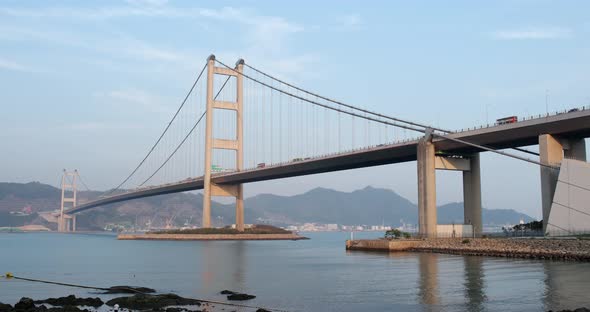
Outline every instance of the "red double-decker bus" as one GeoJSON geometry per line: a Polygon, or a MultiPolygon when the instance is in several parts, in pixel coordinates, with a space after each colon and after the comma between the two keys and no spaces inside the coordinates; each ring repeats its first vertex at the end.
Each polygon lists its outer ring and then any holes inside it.
{"type": "Polygon", "coordinates": [[[518,117],[516,116],[509,116],[511,117],[506,117],[498,119],[497,118],[496,124],[499,125],[514,123],[515,123],[518,121],[518,117]]]}

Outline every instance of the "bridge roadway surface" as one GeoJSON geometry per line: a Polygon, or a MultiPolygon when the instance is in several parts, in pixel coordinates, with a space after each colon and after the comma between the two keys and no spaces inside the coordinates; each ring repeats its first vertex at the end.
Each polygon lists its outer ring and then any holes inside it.
{"type": "MultiPolygon", "coordinates": [[[[410,140],[396,143],[381,145],[365,149],[318,157],[300,161],[276,164],[263,168],[249,169],[237,172],[225,173],[219,173],[212,175],[212,181],[217,184],[230,184],[247,183],[359,168],[413,161],[417,160],[417,150],[418,140],[410,140]]],[[[534,145],[538,145],[538,135],[543,134],[550,134],[563,137],[584,138],[590,137],[590,109],[575,111],[525,120],[510,124],[498,125],[453,133],[449,136],[495,149],[502,149],[534,145]]],[[[203,177],[188,179],[174,183],[137,189],[84,203],[65,212],[69,214],[76,213],[96,207],[134,199],[172,193],[203,189],[204,185],[203,177]]],[[[453,154],[465,154],[484,151],[477,148],[442,138],[435,138],[433,142],[437,151],[447,152],[453,154]]]]}

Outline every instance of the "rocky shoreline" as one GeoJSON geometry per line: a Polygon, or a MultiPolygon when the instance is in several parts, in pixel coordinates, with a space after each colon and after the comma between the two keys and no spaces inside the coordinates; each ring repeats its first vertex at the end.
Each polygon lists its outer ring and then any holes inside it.
{"type": "Polygon", "coordinates": [[[410,251],[432,252],[469,255],[534,259],[545,259],[575,261],[590,261],[590,240],[566,239],[516,239],[512,238],[508,239],[500,238],[488,239],[484,238],[468,239],[430,239],[422,241],[421,244],[410,249],[410,251]]]}
{"type": "Polygon", "coordinates": [[[440,239],[406,240],[388,240],[384,239],[376,240],[367,240],[347,241],[347,250],[368,250],[430,252],[450,254],[517,258],[536,259],[544,259],[574,261],[590,261],[590,240],[570,239],[528,238],[444,238],[440,239]]]}
{"type": "MultiPolygon", "coordinates": [[[[100,298],[78,298],[74,295],[56,298],[50,298],[42,300],[35,300],[25,297],[21,298],[14,306],[0,302],[0,312],[81,312],[104,311],[105,307],[108,311],[122,312],[133,311],[187,312],[192,311],[196,312],[215,311],[224,311],[232,308],[230,303],[216,302],[182,297],[174,294],[161,294],[153,295],[141,293],[130,296],[119,297],[111,299],[105,302],[100,298]]],[[[227,300],[249,300],[257,296],[225,290],[219,294],[228,295],[227,300]]],[[[270,311],[262,308],[250,307],[247,311],[265,312],[270,311]]],[[[248,306],[240,305],[241,309],[248,306]]]]}

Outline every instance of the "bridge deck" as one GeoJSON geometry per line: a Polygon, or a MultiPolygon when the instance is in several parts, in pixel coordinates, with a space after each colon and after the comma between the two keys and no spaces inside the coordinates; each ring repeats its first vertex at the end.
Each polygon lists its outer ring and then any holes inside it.
{"type": "MultiPolygon", "coordinates": [[[[232,184],[253,182],[344,170],[412,161],[416,160],[418,140],[407,141],[338,154],[314,158],[307,160],[287,163],[236,172],[217,174],[212,177],[213,182],[219,184],[232,184]]],[[[550,134],[567,137],[585,138],[590,137],[590,110],[582,110],[574,112],[566,113],[526,120],[515,123],[488,127],[454,133],[452,137],[496,149],[502,149],[534,145],[538,144],[538,135],[543,134],[550,134]]],[[[202,176],[156,187],[139,189],[103,198],[79,205],[75,208],[67,211],[67,213],[75,213],[99,206],[140,198],[165,194],[202,189],[204,184],[202,176]]],[[[438,138],[433,141],[437,150],[453,153],[469,153],[482,151],[479,149],[442,138],[438,138]]]]}

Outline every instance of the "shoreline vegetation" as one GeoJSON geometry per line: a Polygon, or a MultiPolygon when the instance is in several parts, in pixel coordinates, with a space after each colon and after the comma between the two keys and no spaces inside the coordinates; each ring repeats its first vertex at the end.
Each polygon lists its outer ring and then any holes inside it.
{"type": "Polygon", "coordinates": [[[269,225],[253,225],[252,227],[246,228],[241,232],[234,228],[227,227],[221,228],[208,228],[186,229],[175,229],[152,231],[146,232],[146,234],[198,234],[202,235],[223,234],[233,235],[246,234],[293,234],[293,232],[277,227],[269,225]]]}
{"type": "Polygon", "coordinates": [[[309,239],[295,233],[276,227],[268,225],[254,225],[241,232],[236,229],[227,227],[223,228],[178,229],[162,230],[149,232],[142,234],[122,233],[117,236],[118,240],[296,240],[309,239]]]}

